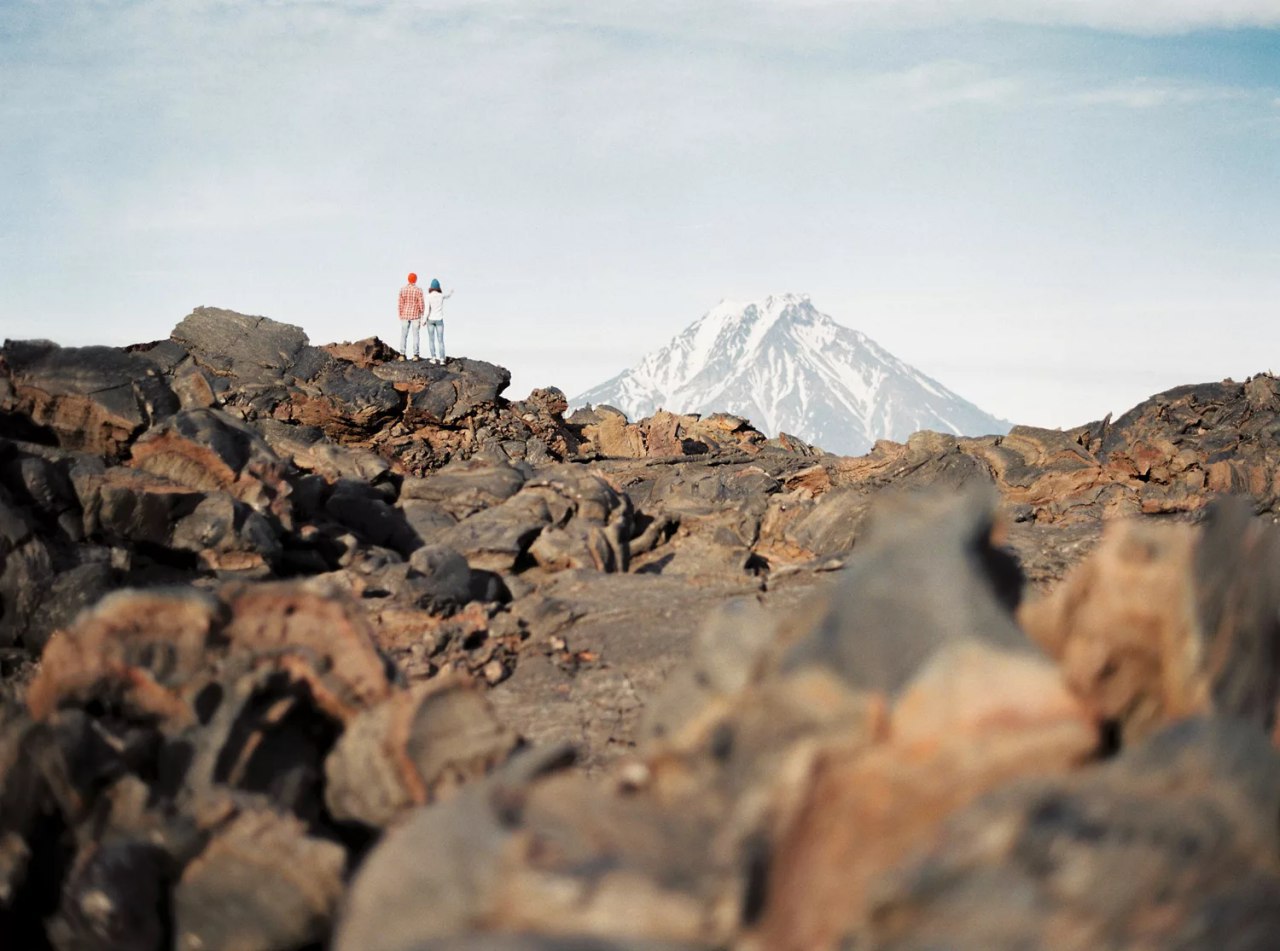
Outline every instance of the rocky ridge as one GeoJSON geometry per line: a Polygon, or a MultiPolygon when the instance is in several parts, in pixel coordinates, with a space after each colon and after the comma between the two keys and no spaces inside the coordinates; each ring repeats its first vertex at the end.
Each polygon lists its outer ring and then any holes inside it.
{"type": "Polygon", "coordinates": [[[1267,375],[1161,393],[1114,421],[969,439],[923,432],[860,457],[834,456],[785,436],[768,440],[741,417],[658,414],[635,422],[606,406],[572,414],[554,387],[509,402],[505,370],[476,360],[406,364],[377,339],[313,348],[298,327],[200,307],[164,341],[120,349],[6,341],[0,365],[0,934],[33,949],[816,948],[1272,948],[1280,931],[1279,753],[1280,618],[1280,381],[1267,375]]]}

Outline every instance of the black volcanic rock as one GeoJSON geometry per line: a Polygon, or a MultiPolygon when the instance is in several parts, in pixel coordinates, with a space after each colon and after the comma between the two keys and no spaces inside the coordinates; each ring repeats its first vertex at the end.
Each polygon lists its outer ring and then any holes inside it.
{"type": "Polygon", "coordinates": [[[298,392],[290,394],[288,418],[304,424],[318,426],[333,438],[366,437],[374,434],[401,414],[405,400],[394,386],[379,378],[367,368],[345,363],[327,357],[311,376],[295,378],[298,392]]]}
{"type": "Polygon", "coordinates": [[[224,491],[257,510],[288,518],[288,488],[285,480],[286,466],[261,436],[240,420],[214,409],[182,410],[146,432],[134,442],[130,461],[134,467],[185,486],[206,491],[224,491]]]}
{"type": "Polygon", "coordinates": [[[407,387],[410,394],[406,412],[411,423],[420,420],[435,423],[454,423],[484,407],[497,406],[500,395],[510,383],[510,373],[504,368],[483,362],[464,358],[451,360],[444,366],[423,363],[419,361],[401,361],[382,364],[371,370],[378,378],[407,387]]]}
{"type": "Polygon", "coordinates": [[[470,461],[453,463],[434,472],[425,478],[406,480],[401,491],[401,500],[420,500],[434,503],[456,519],[464,518],[501,503],[518,492],[530,475],[529,471],[504,461],[476,459],[470,461]]]}
{"type": "Polygon", "coordinates": [[[275,321],[265,317],[245,315],[219,308],[198,307],[174,328],[170,338],[186,349],[193,359],[211,369],[216,375],[245,384],[263,384],[277,381],[293,368],[310,343],[301,328],[275,321]]]}
{"type": "Polygon", "coordinates": [[[17,644],[27,644],[34,650],[38,649],[40,638],[31,636],[30,628],[53,578],[53,561],[48,547],[38,535],[35,520],[0,487],[0,553],[3,557],[0,570],[0,602],[5,607],[0,617],[0,647],[11,647],[17,644]]]}
{"type": "Polygon", "coordinates": [[[46,342],[5,342],[2,366],[9,384],[0,395],[0,419],[6,420],[9,432],[21,437],[73,449],[82,449],[115,460],[122,458],[130,441],[144,428],[178,410],[179,402],[154,365],[141,356],[108,347],[63,348],[46,342]]]}

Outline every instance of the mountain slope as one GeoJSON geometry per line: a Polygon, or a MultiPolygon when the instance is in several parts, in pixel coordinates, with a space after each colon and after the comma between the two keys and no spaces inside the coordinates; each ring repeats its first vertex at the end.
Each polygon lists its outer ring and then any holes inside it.
{"type": "Polygon", "coordinates": [[[661,408],[684,413],[730,412],[747,418],[765,433],[788,432],[830,451],[847,454],[864,454],[879,437],[902,441],[913,432],[924,429],[963,435],[1006,433],[1010,424],[985,412],[897,358],[860,332],[842,326],[815,308],[807,297],[787,294],[749,303],[722,302],[660,349],[649,354],[633,368],[577,396],[572,405],[609,403],[636,420],[661,408]]]}

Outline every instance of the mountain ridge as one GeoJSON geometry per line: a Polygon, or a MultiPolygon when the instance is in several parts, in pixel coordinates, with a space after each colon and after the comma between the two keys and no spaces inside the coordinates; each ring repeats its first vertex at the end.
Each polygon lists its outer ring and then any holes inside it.
{"type": "Polygon", "coordinates": [[[864,454],[880,438],[902,441],[913,432],[926,429],[959,435],[1004,434],[1011,423],[988,413],[894,355],[860,331],[844,326],[816,308],[807,295],[783,294],[746,302],[724,300],[629,369],[571,399],[571,405],[609,403],[633,418],[646,417],[661,408],[683,413],[728,412],[747,417],[765,433],[789,432],[828,451],[849,455],[864,454]]]}

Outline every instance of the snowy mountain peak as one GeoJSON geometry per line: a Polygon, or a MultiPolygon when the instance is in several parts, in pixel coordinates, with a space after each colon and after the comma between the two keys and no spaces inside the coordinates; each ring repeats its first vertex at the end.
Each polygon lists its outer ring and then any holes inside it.
{"type": "Polygon", "coordinates": [[[748,346],[758,342],[773,326],[780,322],[795,324],[812,324],[817,319],[824,319],[813,306],[808,295],[783,294],[777,296],[771,295],[759,302],[743,302],[723,300],[690,328],[696,328],[703,324],[718,331],[740,327],[749,329],[748,346]]]}
{"type": "Polygon", "coordinates": [[[634,367],[573,399],[575,405],[602,403],[614,405],[636,420],[663,408],[681,413],[729,412],[746,417],[765,433],[789,432],[835,453],[865,453],[877,438],[903,439],[920,428],[965,435],[1006,432],[1009,424],[987,414],[892,355],[863,334],[842,325],[816,309],[807,295],[783,294],[748,302],[724,300],[634,367]]]}

